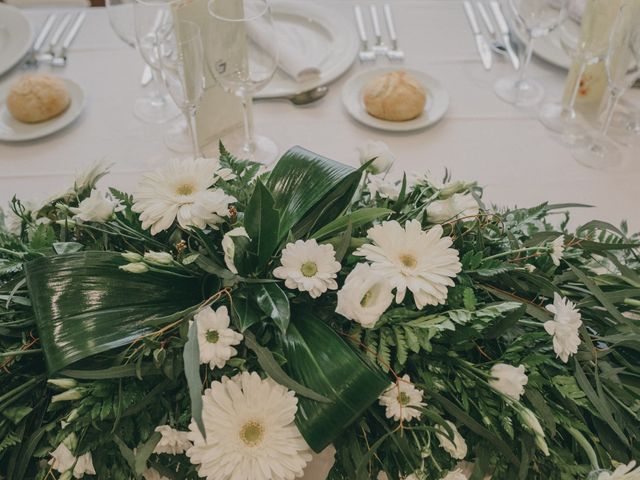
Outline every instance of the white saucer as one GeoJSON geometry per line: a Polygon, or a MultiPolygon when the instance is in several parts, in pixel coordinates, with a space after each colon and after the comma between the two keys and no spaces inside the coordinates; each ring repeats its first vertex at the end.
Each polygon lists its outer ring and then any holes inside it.
{"type": "Polygon", "coordinates": [[[83,110],[86,102],[86,97],[83,89],[76,83],[68,79],[63,78],[70,95],[71,100],[68,108],[61,114],[49,120],[40,123],[30,124],[20,122],[13,118],[6,105],[6,98],[8,91],[0,92],[0,141],[15,142],[32,140],[44,137],[54,133],[66,127],[79,117],[83,110]]]}
{"type": "Polygon", "coordinates": [[[403,67],[384,67],[364,71],[350,78],[343,87],[342,94],[342,101],[349,114],[361,123],[377,129],[389,131],[411,131],[426,128],[438,122],[445,114],[449,105],[449,95],[438,80],[423,72],[403,67]],[[412,120],[400,122],[388,121],[376,118],[366,112],[363,99],[363,89],[373,79],[385,73],[400,70],[405,71],[413,76],[423,85],[427,92],[427,101],[423,113],[418,117],[412,120]]]}
{"type": "Polygon", "coordinates": [[[0,76],[8,71],[20,61],[29,50],[33,42],[34,33],[31,24],[25,15],[18,9],[14,7],[0,3],[0,76]]]}

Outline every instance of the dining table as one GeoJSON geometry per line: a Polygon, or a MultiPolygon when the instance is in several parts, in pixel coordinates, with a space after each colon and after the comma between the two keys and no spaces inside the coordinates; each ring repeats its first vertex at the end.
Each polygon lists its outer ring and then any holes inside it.
{"type": "MultiPolygon", "coordinates": [[[[386,58],[379,58],[375,66],[357,61],[338,79],[329,85],[329,93],[322,100],[300,108],[285,100],[261,100],[254,103],[256,131],[273,139],[282,153],[295,144],[346,164],[359,165],[358,147],[370,139],[385,141],[397,159],[390,175],[399,179],[403,172],[426,172],[441,178],[449,171],[453,179],[476,181],[483,188],[486,206],[533,206],[542,202],[587,204],[593,208],[575,208],[572,214],[573,227],[594,218],[617,224],[627,219],[631,231],[640,231],[640,146],[625,148],[623,166],[608,170],[589,169],[575,162],[570,149],[539,122],[536,108],[517,108],[500,100],[492,90],[496,78],[514,73],[508,61],[496,58],[492,70],[484,71],[460,0],[389,0],[394,12],[399,45],[406,52],[403,64],[390,64],[386,58]],[[439,80],[450,95],[450,107],[442,120],[429,128],[411,132],[391,132],[375,130],[352,119],[343,106],[340,93],[347,79],[364,70],[389,65],[422,71],[439,80]]],[[[88,99],[82,115],[70,126],[45,138],[24,142],[0,143],[0,205],[6,207],[11,198],[41,200],[73,183],[74,174],[99,159],[111,164],[111,173],[98,184],[133,192],[143,173],[152,170],[175,155],[162,143],[167,124],[146,124],[134,117],[133,102],[147,90],[139,83],[144,65],[139,53],[118,38],[111,28],[106,8],[88,8],[85,24],[69,50],[67,67],[54,71],[82,85],[88,99]]],[[[534,57],[528,73],[546,87],[548,99],[560,98],[567,72],[534,57]]],[[[356,29],[352,0],[310,0],[333,11],[356,29]]],[[[0,78],[0,95],[6,95],[8,88],[24,71],[17,67],[0,78]]],[[[37,32],[52,8],[25,10],[37,32]]],[[[640,89],[635,88],[623,100],[632,107],[640,108],[640,89]]],[[[39,71],[50,72],[53,68],[45,65],[39,71]]]]}

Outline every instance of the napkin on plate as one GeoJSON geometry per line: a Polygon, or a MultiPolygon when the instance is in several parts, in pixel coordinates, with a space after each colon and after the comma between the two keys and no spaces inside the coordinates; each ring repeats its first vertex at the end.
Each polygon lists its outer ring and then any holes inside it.
{"type": "Polygon", "coordinates": [[[299,82],[303,82],[315,79],[320,76],[321,72],[320,68],[304,55],[304,53],[294,45],[285,41],[279,41],[275,42],[272,35],[273,31],[267,24],[265,20],[260,20],[252,22],[248,22],[247,28],[247,32],[251,40],[267,51],[274,52],[277,48],[278,56],[278,65],[281,70],[299,82]]]}

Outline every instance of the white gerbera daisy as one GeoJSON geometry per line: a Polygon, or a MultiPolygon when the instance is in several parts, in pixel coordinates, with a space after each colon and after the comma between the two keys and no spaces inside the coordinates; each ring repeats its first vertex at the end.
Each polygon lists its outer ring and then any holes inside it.
{"type": "Polygon", "coordinates": [[[554,303],[545,308],[554,314],[554,319],[544,323],[544,327],[547,332],[553,336],[553,344],[554,350],[557,355],[563,362],[567,363],[569,356],[576,353],[581,342],[578,331],[582,324],[581,317],[579,310],[575,308],[575,304],[566,298],[561,297],[558,293],[554,293],[554,303]]]}
{"type": "Polygon", "coordinates": [[[199,475],[209,480],[290,480],[303,475],[304,468],[311,459],[310,450],[294,422],[297,406],[297,399],[293,393],[269,378],[263,380],[257,373],[244,372],[231,379],[223,377],[221,382],[214,381],[209,389],[205,390],[203,397],[203,419],[206,435],[206,442],[193,421],[190,427],[189,439],[195,444],[186,453],[192,464],[197,465],[199,475]]]}
{"type": "Polygon", "coordinates": [[[134,197],[135,202],[132,210],[139,213],[143,229],[151,228],[152,235],[169,228],[176,219],[182,228],[196,227],[201,228],[208,226],[215,228],[229,213],[229,204],[235,201],[235,198],[225,194],[223,190],[211,187],[221,178],[226,175],[226,171],[219,169],[218,161],[211,159],[199,158],[197,159],[173,160],[166,166],[144,177],[134,197]]]}
{"type": "Polygon", "coordinates": [[[222,306],[215,311],[211,308],[207,307],[198,312],[194,317],[197,324],[199,352],[200,352],[200,363],[209,363],[210,368],[223,368],[226,363],[229,359],[237,354],[237,350],[233,346],[238,344],[243,340],[243,335],[229,328],[230,320],[226,306],[222,306]]]}
{"type": "Polygon", "coordinates": [[[188,438],[188,432],[182,432],[172,428],[168,425],[162,425],[155,428],[155,432],[161,433],[162,437],[154,449],[153,453],[160,454],[165,453],[175,455],[184,453],[192,445],[188,438]]]}
{"type": "Polygon", "coordinates": [[[560,266],[560,261],[563,257],[565,248],[564,245],[565,239],[564,235],[560,235],[555,239],[551,242],[550,247],[551,247],[550,256],[555,266],[560,266]]]}
{"type": "Polygon", "coordinates": [[[598,475],[597,480],[636,480],[640,479],[640,467],[633,470],[636,465],[636,461],[632,461],[628,464],[624,464],[620,465],[612,472],[603,472],[598,475]]]}
{"type": "Polygon", "coordinates": [[[332,245],[328,244],[320,245],[313,239],[308,241],[298,240],[294,243],[289,243],[282,252],[281,261],[281,266],[274,269],[273,274],[276,278],[284,279],[286,287],[290,289],[297,289],[301,291],[307,291],[312,298],[317,298],[329,289],[334,290],[338,288],[335,278],[342,266],[335,258],[335,251],[332,245]]]}
{"type": "Polygon", "coordinates": [[[423,391],[416,388],[411,382],[409,377],[406,373],[397,383],[392,383],[388,389],[382,394],[378,401],[380,405],[386,407],[385,414],[387,418],[392,418],[396,421],[409,421],[422,415],[418,408],[425,405],[422,401],[423,397],[423,391]]]}
{"type": "Polygon", "coordinates": [[[373,269],[387,278],[396,289],[396,302],[403,302],[407,288],[412,292],[417,308],[421,309],[426,305],[444,304],[447,297],[448,287],[454,285],[452,278],[462,269],[457,250],[450,248],[453,240],[449,237],[443,237],[443,228],[439,225],[435,225],[426,232],[422,230],[420,222],[415,219],[406,223],[404,228],[396,221],[386,221],[369,229],[367,235],[375,244],[366,244],[355,251],[354,255],[363,256],[372,263],[373,269]]]}
{"type": "Polygon", "coordinates": [[[442,425],[437,425],[436,430],[436,436],[440,442],[440,446],[451,455],[451,457],[459,460],[464,459],[467,453],[468,449],[467,445],[465,441],[454,424],[447,420],[447,423],[453,433],[453,439],[451,439],[447,430],[442,425]]]}
{"type": "Polygon", "coordinates": [[[493,366],[490,372],[491,378],[488,382],[491,387],[497,391],[515,400],[519,400],[524,393],[524,387],[528,382],[528,378],[525,372],[525,368],[522,364],[518,367],[502,363],[498,363],[493,366]]]}

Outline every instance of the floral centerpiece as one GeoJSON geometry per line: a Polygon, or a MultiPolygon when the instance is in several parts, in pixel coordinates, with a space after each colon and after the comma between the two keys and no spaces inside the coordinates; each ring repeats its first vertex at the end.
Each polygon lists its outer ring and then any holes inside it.
{"type": "Polygon", "coordinates": [[[134,195],[94,187],[104,172],[96,166],[69,189],[37,206],[14,199],[7,217],[8,230],[0,234],[0,477],[8,480],[67,478],[132,479],[287,480],[313,474],[336,479],[587,479],[638,478],[634,460],[640,458],[640,287],[638,237],[604,222],[593,221],[569,233],[565,205],[542,204],[529,209],[486,208],[477,184],[406,174],[397,183],[385,179],[393,159],[379,143],[363,150],[362,166],[356,170],[295,146],[268,172],[221,149],[220,159],[180,160],[143,177],[134,195]]]}

